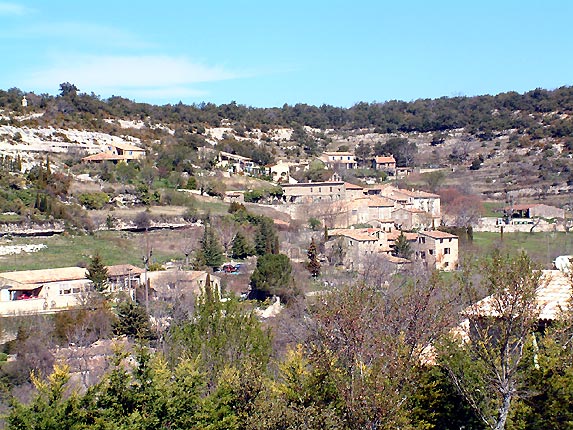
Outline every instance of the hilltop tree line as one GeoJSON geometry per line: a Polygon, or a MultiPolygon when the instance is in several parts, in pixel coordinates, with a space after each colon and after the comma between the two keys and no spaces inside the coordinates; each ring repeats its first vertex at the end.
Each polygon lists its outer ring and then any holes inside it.
{"type": "Polygon", "coordinates": [[[40,109],[45,111],[44,120],[71,117],[85,121],[86,125],[91,121],[104,118],[123,118],[138,119],[152,123],[184,124],[183,132],[202,133],[206,126],[220,126],[222,120],[228,120],[237,127],[238,135],[256,127],[264,132],[274,127],[310,126],[316,128],[352,129],[371,128],[380,133],[413,132],[439,132],[451,129],[464,128],[469,132],[486,138],[496,131],[516,129],[538,137],[563,137],[573,133],[573,125],[570,118],[564,115],[573,112],[573,87],[566,86],[553,90],[537,89],[521,94],[513,91],[494,95],[444,97],[436,99],[420,99],[412,101],[360,102],[349,108],[326,105],[316,106],[304,104],[286,105],[270,108],[256,108],[232,102],[219,105],[204,102],[190,105],[181,103],[158,106],[137,102],[118,96],[102,99],[94,93],[82,93],[74,84],[62,83],[59,95],[25,93],[16,87],[0,93],[0,108],[21,111],[21,100],[24,95],[28,97],[29,109],[40,109]]]}

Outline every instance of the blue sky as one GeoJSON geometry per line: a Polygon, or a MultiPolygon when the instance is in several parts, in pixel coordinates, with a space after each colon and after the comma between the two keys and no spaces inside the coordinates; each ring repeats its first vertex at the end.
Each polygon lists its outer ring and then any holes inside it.
{"type": "Polygon", "coordinates": [[[83,92],[93,92],[105,98],[114,95],[156,104],[212,102],[218,104],[234,101],[240,104],[263,107],[302,103],[348,107],[361,101],[411,100],[446,96],[492,94],[508,91],[524,92],[539,87],[550,89],[573,84],[573,44],[573,1],[460,0],[456,1],[315,0],[261,1],[252,0],[68,1],[0,0],[0,89],[16,87],[26,91],[57,94],[61,82],[72,82],[83,92]]]}

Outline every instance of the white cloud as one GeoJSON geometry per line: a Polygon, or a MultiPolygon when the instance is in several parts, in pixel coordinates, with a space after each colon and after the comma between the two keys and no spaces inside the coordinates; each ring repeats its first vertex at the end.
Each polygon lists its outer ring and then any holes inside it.
{"type": "Polygon", "coordinates": [[[6,2],[0,2],[0,16],[5,15],[24,15],[34,11],[32,9],[20,4],[6,2]]]}
{"type": "Polygon", "coordinates": [[[194,84],[234,79],[245,76],[217,66],[211,66],[195,63],[185,57],[176,57],[163,55],[151,56],[71,56],[57,59],[54,64],[44,69],[37,70],[32,74],[22,79],[22,85],[27,88],[37,88],[54,92],[62,82],[70,82],[76,85],[82,91],[99,93],[104,96],[113,94],[120,95],[128,93],[147,98],[152,97],[162,98],[184,96],[196,96],[206,94],[191,87],[194,84]]]}

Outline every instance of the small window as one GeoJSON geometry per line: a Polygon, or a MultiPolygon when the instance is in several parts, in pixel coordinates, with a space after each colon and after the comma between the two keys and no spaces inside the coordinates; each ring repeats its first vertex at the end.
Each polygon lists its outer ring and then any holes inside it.
{"type": "Polygon", "coordinates": [[[426,257],[426,255],[424,251],[421,251],[420,253],[420,257],[423,259],[427,258],[426,257]]]}
{"type": "Polygon", "coordinates": [[[444,254],[450,254],[450,248],[444,248],[444,254]]]}
{"type": "Polygon", "coordinates": [[[440,239],[440,243],[443,243],[443,239],[440,239]]]}
{"type": "Polygon", "coordinates": [[[434,251],[430,249],[429,252],[430,255],[433,255],[434,251]]]}
{"type": "Polygon", "coordinates": [[[332,194],[333,188],[333,187],[330,187],[330,191],[332,194]]]}
{"type": "Polygon", "coordinates": [[[449,262],[445,262],[444,265],[444,267],[449,267],[449,262]]]}

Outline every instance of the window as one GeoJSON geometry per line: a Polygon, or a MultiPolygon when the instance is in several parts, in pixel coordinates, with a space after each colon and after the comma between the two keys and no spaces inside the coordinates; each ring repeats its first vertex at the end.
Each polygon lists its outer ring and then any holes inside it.
{"type": "Polygon", "coordinates": [[[450,248],[444,248],[444,254],[450,254],[451,252],[450,253],[450,248]]]}
{"type": "Polygon", "coordinates": [[[332,194],[333,188],[333,187],[330,187],[330,191],[332,194]]]}
{"type": "Polygon", "coordinates": [[[421,251],[420,253],[420,257],[423,259],[427,258],[426,257],[426,255],[424,251],[421,251]]]}
{"type": "Polygon", "coordinates": [[[449,262],[445,262],[444,265],[444,267],[449,267],[449,262]]]}
{"type": "Polygon", "coordinates": [[[425,237],[420,237],[419,239],[419,243],[421,243],[425,244],[425,237]]]}
{"type": "Polygon", "coordinates": [[[433,255],[434,251],[434,250],[431,249],[428,251],[430,255],[433,255]]]}
{"type": "Polygon", "coordinates": [[[443,243],[443,239],[440,239],[440,243],[443,243]]]}

